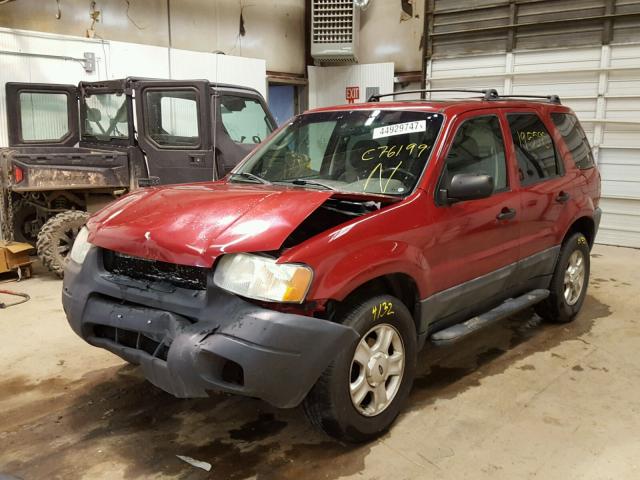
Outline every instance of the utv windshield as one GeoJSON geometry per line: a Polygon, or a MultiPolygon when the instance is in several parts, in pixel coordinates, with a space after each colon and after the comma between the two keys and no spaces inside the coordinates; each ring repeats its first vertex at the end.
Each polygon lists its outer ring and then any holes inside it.
{"type": "Polygon", "coordinates": [[[430,156],[443,120],[442,114],[412,111],[385,110],[381,109],[315,113],[299,116],[267,143],[257,149],[255,153],[231,175],[230,181],[299,185],[311,188],[333,189],[348,192],[362,192],[404,196],[413,190],[430,156]]]}
{"type": "Polygon", "coordinates": [[[126,99],[126,95],[121,92],[114,93],[86,94],[83,98],[82,108],[84,121],[82,131],[82,137],[92,137],[98,140],[107,141],[114,139],[124,139],[128,138],[128,121],[126,99]]]}

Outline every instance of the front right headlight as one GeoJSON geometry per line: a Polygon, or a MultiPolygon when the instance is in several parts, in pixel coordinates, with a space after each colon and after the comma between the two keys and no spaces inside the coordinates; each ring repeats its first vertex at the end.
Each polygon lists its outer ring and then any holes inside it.
{"type": "Polygon", "coordinates": [[[230,292],[252,299],[275,302],[302,303],[305,298],[311,284],[313,273],[309,266],[298,264],[278,264],[275,259],[253,254],[240,253],[224,255],[219,261],[214,274],[214,283],[219,287],[230,292]]]}
{"type": "Polygon", "coordinates": [[[83,263],[88,253],[93,245],[88,241],[88,237],[89,231],[87,227],[83,227],[79,232],[76,237],[73,244],[70,255],[70,259],[76,263],[81,264],[83,263]]]}

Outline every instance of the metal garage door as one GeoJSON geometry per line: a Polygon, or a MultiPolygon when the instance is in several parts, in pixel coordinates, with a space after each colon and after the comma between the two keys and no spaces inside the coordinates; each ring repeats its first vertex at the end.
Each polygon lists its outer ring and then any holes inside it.
{"type": "Polygon", "coordinates": [[[464,0],[455,4],[441,0],[429,0],[430,6],[428,57],[426,65],[427,88],[494,88],[504,94],[559,94],[563,102],[575,110],[588,134],[602,175],[603,217],[597,242],[607,244],[640,247],[640,3],[636,0],[586,0],[582,1],[530,0],[464,0]]]}

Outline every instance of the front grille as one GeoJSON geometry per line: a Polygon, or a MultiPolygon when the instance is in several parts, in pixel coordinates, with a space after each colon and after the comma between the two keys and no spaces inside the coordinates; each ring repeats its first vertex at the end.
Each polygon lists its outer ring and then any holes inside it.
{"type": "Polygon", "coordinates": [[[109,272],[118,275],[123,275],[135,279],[151,281],[160,281],[167,282],[178,287],[196,290],[206,290],[209,268],[188,266],[130,256],[109,250],[103,250],[103,260],[104,268],[109,272]]]}
{"type": "Polygon", "coordinates": [[[147,336],[143,333],[121,328],[106,325],[96,324],[93,327],[93,333],[95,337],[109,340],[117,344],[130,348],[144,351],[152,356],[166,361],[168,352],[170,345],[166,345],[165,342],[159,342],[147,336]]]}

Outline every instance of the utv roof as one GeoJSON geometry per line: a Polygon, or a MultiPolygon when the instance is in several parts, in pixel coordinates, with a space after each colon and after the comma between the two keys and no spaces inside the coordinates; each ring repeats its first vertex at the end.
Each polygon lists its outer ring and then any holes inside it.
{"type": "Polygon", "coordinates": [[[212,82],[207,79],[173,79],[144,77],[128,77],[120,79],[109,80],[90,82],[80,82],[77,87],[81,90],[99,90],[104,91],[119,90],[123,91],[131,87],[134,83],[142,81],[153,82],[161,82],[169,84],[174,83],[181,83],[188,81],[207,82],[213,88],[225,88],[239,90],[243,90],[248,92],[260,94],[256,89],[249,87],[238,85],[223,83],[212,82]]]}

